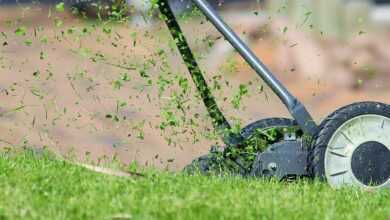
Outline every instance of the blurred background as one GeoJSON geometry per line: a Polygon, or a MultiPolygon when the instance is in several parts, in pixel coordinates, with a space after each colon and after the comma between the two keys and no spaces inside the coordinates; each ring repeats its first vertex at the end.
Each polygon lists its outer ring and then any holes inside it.
{"type": "MultiPolygon", "coordinates": [[[[96,161],[114,158],[125,163],[136,161],[143,166],[152,166],[172,170],[179,170],[194,158],[207,152],[211,145],[220,143],[213,133],[210,121],[163,22],[158,19],[158,14],[148,1],[62,1],[30,1],[0,0],[0,147],[25,146],[41,148],[46,147],[65,155],[73,154],[80,158],[96,161]]],[[[390,1],[352,0],[225,0],[210,2],[234,29],[281,80],[308,108],[319,122],[337,108],[353,102],[371,100],[390,103],[390,52],[389,47],[390,31],[390,1]]],[[[194,10],[190,0],[171,1],[183,29],[203,69],[221,108],[230,121],[244,125],[266,117],[289,117],[288,113],[277,98],[205,19],[194,10]]]]}

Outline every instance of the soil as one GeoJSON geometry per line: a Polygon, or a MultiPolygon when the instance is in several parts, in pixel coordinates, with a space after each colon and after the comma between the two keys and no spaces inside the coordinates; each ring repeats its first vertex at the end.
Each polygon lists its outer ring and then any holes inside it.
{"type": "MultiPolygon", "coordinates": [[[[129,24],[113,26],[112,37],[106,37],[100,29],[83,37],[78,42],[76,37],[60,37],[71,27],[81,30],[86,26],[90,27],[93,21],[81,21],[70,14],[51,12],[46,8],[20,6],[16,8],[11,6],[0,8],[0,32],[5,32],[8,38],[0,37],[0,92],[0,146],[33,146],[38,148],[47,147],[64,155],[73,154],[77,157],[95,161],[103,157],[116,159],[126,163],[136,161],[142,165],[155,166],[162,169],[179,170],[191,162],[194,158],[206,153],[212,144],[219,142],[202,137],[195,143],[183,137],[176,146],[169,145],[158,126],[161,121],[161,105],[156,89],[145,86],[145,79],[138,77],[140,72],[122,67],[116,67],[106,63],[122,64],[124,60],[142,64],[145,59],[155,56],[156,49],[161,48],[170,51],[167,43],[170,39],[163,24],[156,22],[146,27],[133,26],[129,24]],[[125,83],[121,89],[113,89],[113,82],[124,73],[128,73],[133,80],[129,83],[125,83]],[[93,62],[90,58],[96,51],[104,54],[108,60],[104,62],[93,62]],[[17,36],[14,32],[20,25],[25,25],[27,29],[26,36],[17,36]],[[117,109],[117,100],[124,100],[128,103],[124,108],[117,109]],[[56,17],[65,23],[58,28],[53,24],[56,17]],[[136,127],[144,122],[143,139],[139,137],[140,130],[136,127]],[[110,115],[120,115],[121,121],[117,124],[110,115]],[[42,30],[35,35],[34,27],[43,26],[42,30]],[[41,43],[40,39],[46,35],[48,44],[41,43]],[[27,39],[32,39],[32,44],[25,43],[27,39]]],[[[331,74],[321,74],[314,76],[299,73],[299,68],[287,57],[280,57],[280,48],[291,48],[285,41],[259,36],[251,44],[255,51],[276,74],[291,92],[303,102],[318,122],[339,107],[353,102],[370,100],[385,102],[390,102],[390,93],[389,74],[384,72],[367,79],[358,88],[350,86],[351,82],[339,83],[343,79],[331,74]]],[[[232,72],[223,74],[223,79],[229,81],[231,88],[214,94],[228,118],[240,118],[244,125],[265,117],[289,117],[288,112],[273,93],[265,85],[263,92],[257,93],[256,88],[264,84],[260,81],[256,81],[257,76],[241,59],[233,54],[233,60],[237,64],[232,72]],[[223,101],[224,97],[232,97],[237,91],[238,85],[254,81],[252,94],[244,99],[245,108],[237,110],[232,107],[229,101],[223,101]]],[[[216,32],[208,24],[200,25],[198,20],[183,24],[190,41],[197,53],[211,53],[209,49],[202,46],[195,38],[208,35],[216,37],[216,32]]],[[[187,74],[178,54],[174,53],[167,58],[174,71],[187,74]]],[[[200,62],[203,69],[207,70],[209,66],[224,66],[225,61],[216,56],[200,62]]],[[[204,106],[194,99],[189,101],[192,107],[191,113],[205,115],[204,106]]],[[[210,119],[199,120],[199,127],[194,130],[200,133],[211,128],[210,119]]],[[[150,78],[154,80],[159,76],[158,67],[150,71],[150,78]]],[[[325,54],[331,45],[323,44],[318,54],[325,54]]],[[[211,79],[217,72],[206,71],[207,78],[211,79]]],[[[351,75],[353,71],[343,70],[340,74],[351,75]]],[[[372,33],[369,37],[376,39],[376,34],[372,33]]],[[[240,31],[241,25],[234,25],[240,31]]],[[[307,56],[307,63],[312,61],[307,56]]],[[[345,77],[348,81],[352,77],[345,77]]]]}

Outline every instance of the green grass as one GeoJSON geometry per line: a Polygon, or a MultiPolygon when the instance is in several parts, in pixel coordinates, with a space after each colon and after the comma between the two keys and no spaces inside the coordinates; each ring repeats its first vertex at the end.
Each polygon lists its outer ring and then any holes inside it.
{"type": "Polygon", "coordinates": [[[58,161],[47,155],[39,156],[29,152],[16,154],[12,153],[0,153],[0,219],[114,219],[119,216],[130,217],[134,219],[349,219],[354,220],[361,219],[390,220],[390,190],[375,193],[365,192],[354,189],[333,190],[323,183],[303,181],[291,184],[240,178],[236,177],[213,177],[191,176],[160,172],[147,172],[145,177],[133,178],[120,178],[96,173],[63,161],[58,161]]]}

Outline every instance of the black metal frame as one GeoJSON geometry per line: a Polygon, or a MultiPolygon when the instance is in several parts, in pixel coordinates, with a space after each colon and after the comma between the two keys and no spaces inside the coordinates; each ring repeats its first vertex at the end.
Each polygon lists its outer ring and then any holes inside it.
{"type": "MultiPolygon", "coordinates": [[[[302,103],[286,89],[283,85],[249,48],[237,35],[222,19],[218,14],[206,0],[192,0],[195,4],[206,17],[217,29],[255,71],[266,83],[281,100],[287,108],[304,132],[310,135],[315,136],[319,130],[319,128],[307,110],[302,103]]],[[[200,69],[175,17],[169,5],[168,0],[159,0],[158,4],[160,11],[163,16],[172,36],[176,42],[177,46],[197,88],[210,115],[213,120],[214,128],[218,130],[222,134],[224,142],[229,145],[236,145],[242,143],[243,139],[240,134],[235,134],[230,131],[230,125],[218,107],[214,97],[209,89],[200,69]]]]}

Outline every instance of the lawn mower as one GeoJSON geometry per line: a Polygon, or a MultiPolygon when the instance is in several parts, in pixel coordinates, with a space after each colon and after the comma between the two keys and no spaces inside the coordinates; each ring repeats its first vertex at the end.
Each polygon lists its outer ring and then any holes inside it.
{"type": "Polygon", "coordinates": [[[257,121],[245,127],[239,132],[233,132],[231,126],[218,107],[215,99],[212,94],[170,6],[168,0],[158,0],[157,4],[161,14],[166,23],[199,93],[212,120],[214,128],[220,135],[226,146],[222,148],[212,147],[210,153],[194,160],[185,170],[191,172],[198,169],[203,175],[217,170],[250,177],[270,177],[282,180],[288,180],[305,177],[326,180],[333,188],[339,188],[348,185],[371,190],[390,188],[390,105],[376,102],[359,102],[340,108],[330,115],[318,125],[302,103],[288,91],[285,87],[225,22],[206,0],[191,0],[194,4],[262,79],[280,99],[287,108],[293,119],[281,118],[270,118],[257,121]]]}

